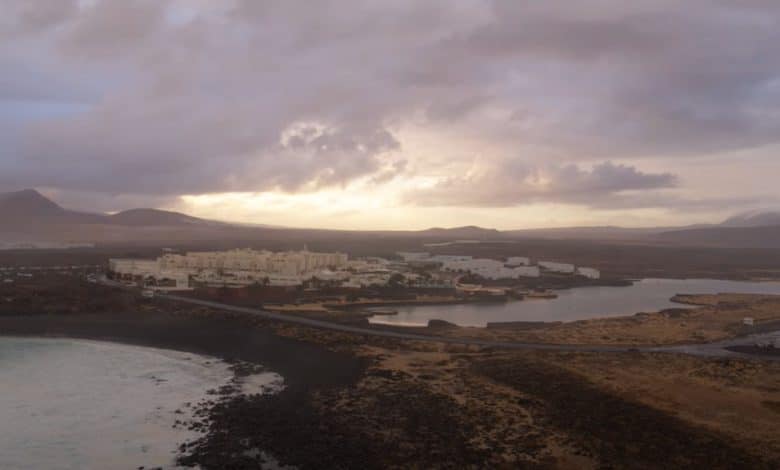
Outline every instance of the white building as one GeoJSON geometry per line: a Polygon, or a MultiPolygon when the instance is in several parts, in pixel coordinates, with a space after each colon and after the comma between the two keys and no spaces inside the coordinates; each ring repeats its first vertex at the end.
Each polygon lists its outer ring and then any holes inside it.
{"type": "Polygon", "coordinates": [[[374,285],[383,286],[387,285],[390,279],[391,275],[390,273],[367,273],[365,274],[359,274],[350,276],[349,280],[342,283],[342,287],[356,288],[360,288],[374,286],[374,285]]]}
{"type": "Polygon", "coordinates": [[[389,263],[387,260],[380,258],[361,258],[363,259],[349,260],[347,264],[347,269],[351,271],[360,273],[367,272],[384,272],[389,271],[388,267],[389,263]]]}
{"type": "Polygon", "coordinates": [[[502,266],[500,268],[484,270],[476,273],[487,279],[495,280],[502,279],[516,279],[520,277],[540,277],[540,270],[538,266],[517,267],[511,268],[502,266]]]}
{"type": "Polygon", "coordinates": [[[440,263],[465,262],[472,260],[473,258],[472,256],[452,255],[437,255],[429,257],[425,260],[440,263]]]}
{"type": "Polygon", "coordinates": [[[171,269],[161,270],[159,260],[131,259],[109,259],[109,271],[117,276],[120,280],[133,282],[143,286],[148,282],[156,283],[158,288],[165,289],[189,289],[189,273],[171,269]]]}
{"type": "Polygon", "coordinates": [[[569,274],[573,274],[575,271],[575,267],[573,264],[563,263],[544,261],[540,261],[538,264],[540,267],[548,271],[559,273],[569,274]]]}
{"type": "Polygon", "coordinates": [[[514,275],[513,277],[527,277],[536,278],[540,277],[541,273],[539,266],[521,266],[512,268],[514,275]]]}
{"type": "Polygon", "coordinates": [[[243,271],[258,272],[288,276],[298,276],[310,273],[320,269],[331,268],[342,268],[347,266],[348,256],[343,253],[321,253],[305,251],[291,252],[282,252],[258,251],[250,249],[237,249],[228,251],[214,252],[190,252],[184,255],[166,254],[159,258],[160,268],[164,270],[171,269],[188,271],[194,273],[207,269],[223,271],[243,271]]]}
{"type": "Polygon", "coordinates": [[[342,271],[338,270],[337,271],[333,271],[329,269],[326,269],[315,272],[312,276],[323,281],[344,281],[350,278],[350,273],[346,271],[342,271]]]}
{"type": "Polygon", "coordinates": [[[539,268],[535,266],[524,266],[511,268],[505,266],[503,262],[490,259],[471,259],[467,260],[453,261],[443,263],[442,269],[446,271],[459,272],[466,272],[477,275],[487,279],[515,279],[519,277],[539,277],[540,273],[539,268]]]}
{"type": "Polygon", "coordinates": [[[600,271],[594,268],[584,267],[578,267],[576,271],[577,275],[583,276],[590,279],[600,279],[600,271]]]}
{"type": "Polygon", "coordinates": [[[514,256],[508,258],[505,264],[510,267],[523,266],[530,266],[530,258],[526,257],[514,256]]]}
{"type": "Polygon", "coordinates": [[[259,283],[267,283],[271,285],[300,285],[306,276],[310,277],[319,272],[347,267],[348,255],[341,253],[324,253],[310,252],[306,250],[297,252],[281,252],[259,251],[248,249],[237,249],[217,252],[190,252],[182,255],[168,253],[154,260],[124,259],[109,259],[109,270],[123,280],[138,282],[157,282],[157,286],[173,286],[177,288],[188,288],[190,277],[199,282],[237,286],[259,283]]]}
{"type": "Polygon", "coordinates": [[[495,270],[499,268],[503,268],[503,263],[495,260],[479,258],[474,259],[468,258],[470,259],[461,259],[442,262],[442,269],[446,271],[459,272],[467,272],[476,273],[478,271],[484,271],[495,270]]]}
{"type": "Polygon", "coordinates": [[[426,252],[399,252],[397,253],[405,262],[426,260],[430,257],[430,253],[426,252]]]}

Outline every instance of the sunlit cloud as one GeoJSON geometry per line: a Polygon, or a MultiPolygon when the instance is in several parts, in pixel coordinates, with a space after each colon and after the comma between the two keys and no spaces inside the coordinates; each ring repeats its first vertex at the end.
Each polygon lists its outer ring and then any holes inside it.
{"type": "Polygon", "coordinates": [[[260,223],[352,227],[442,225],[535,226],[539,224],[653,223],[724,218],[732,211],[774,204],[778,194],[774,179],[780,168],[775,149],[780,145],[780,61],[777,56],[779,6],[769,2],[729,2],[693,0],[684,7],[670,2],[593,0],[571,5],[542,2],[443,0],[424,2],[370,2],[361,7],[339,2],[160,0],[7,0],[0,23],[0,188],[39,187],[84,210],[113,211],[141,204],[195,211],[202,215],[260,223]]]}

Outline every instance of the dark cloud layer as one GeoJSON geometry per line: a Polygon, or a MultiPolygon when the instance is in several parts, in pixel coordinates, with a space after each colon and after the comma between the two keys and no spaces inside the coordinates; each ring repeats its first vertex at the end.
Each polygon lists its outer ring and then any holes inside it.
{"type": "Polygon", "coordinates": [[[0,186],[43,186],[63,191],[158,197],[226,191],[307,191],[346,184],[362,177],[376,186],[423,170],[426,156],[409,155],[400,136],[401,128],[434,126],[485,140],[496,151],[474,175],[451,175],[431,189],[412,192],[407,198],[416,204],[498,206],[541,200],[604,206],[622,205],[615,197],[623,194],[636,207],[681,203],[657,197],[657,192],[680,184],[674,174],[641,171],[643,158],[679,161],[713,153],[779,143],[780,132],[780,3],[758,1],[692,0],[688,2],[593,0],[582,2],[456,1],[264,1],[98,0],[81,4],[74,0],[4,0],[0,32],[0,123],[0,186]],[[548,157],[509,158],[521,144],[542,147],[548,157]]]}

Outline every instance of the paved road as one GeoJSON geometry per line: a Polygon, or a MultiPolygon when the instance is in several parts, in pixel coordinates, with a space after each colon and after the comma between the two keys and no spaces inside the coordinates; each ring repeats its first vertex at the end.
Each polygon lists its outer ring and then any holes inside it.
{"type": "Polygon", "coordinates": [[[406,340],[414,340],[507,349],[596,352],[622,352],[629,351],[675,353],[712,357],[760,357],[765,359],[780,360],[778,356],[761,356],[741,354],[725,349],[726,347],[744,344],[751,345],[762,339],[778,337],[780,332],[776,332],[711,343],[668,346],[643,346],[635,347],[600,345],[576,345],[494,341],[468,338],[458,338],[434,336],[347,325],[343,324],[272,312],[264,309],[243,307],[170,294],[158,294],[158,298],[172,300],[229,311],[253,315],[271,320],[342,332],[406,340]]]}

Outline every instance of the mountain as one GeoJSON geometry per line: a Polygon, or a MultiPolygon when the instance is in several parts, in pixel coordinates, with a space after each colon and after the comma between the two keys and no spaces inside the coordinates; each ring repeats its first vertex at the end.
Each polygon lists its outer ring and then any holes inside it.
{"type": "Polygon", "coordinates": [[[15,219],[23,217],[61,217],[66,215],[67,211],[57,204],[45,197],[35,190],[30,189],[20,191],[4,193],[0,193],[0,218],[11,218],[15,219]]]}
{"type": "Polygon", "coordinates": [[[55,222],[62,224],[97,224],[131,226],[181,226],[204,225],[226,225],[222,223],[198,218],[176,212],[146,208],[126,210],[112,215],[98,214],[68,210],[47,198],[34,189],[4,193],[0,193],[0,218],[11,220],[40,223],[55,222]]]}
{"type": "Polygon", "coordinates": [[[333,237],[368,238],[379,237],[420,238],[448,240],[465,239],[498,239],[504,235],[497,230],[471,226],[448,228],[435,228],[419,231],[368,232],[331,230],[299,229],[258,225],[234,224],[203,219],[176,212],[147,208],[132,209],[112,214],[93,214],[65,209],[34,190],[26,190],[10,193],[0,193],[0,219],[10,223],[0,223],[0,241],[77,241],[102,242],[147,241],[250,240],[266,239],[303,241],[333,237]]]}
{"type": "Polygon", "coordinates": [[[717,226],[683,228],[671,229],[657,234],[652,238],[665,243],[692,245],[701,245],[736,248],[780,248],[780,212],[764,211],[766,212],[749,212],[736,215],[729,218],[717,226]]]}
{"type": "Polygon", "coordinates": [[[204,225],[224,225],[224,224],[194,217],[180,213],[155,209],[144,208],[140,209],[133,209],[120,212],[107,217],[107,222],[113,224],[129,226],[181,226],[204,225]]]}
{"type": "Polygon", "coordinates": [[[64,208],[44,196],[35,190],[29,189],[20,191],[5,193],[0,193],[0,241],[17,241],[57,242],[70,241],[98,242],[102,241],[165,240],[218,239],[234,237],[252,238],[258,235],[251,230],[219,222],[196,218],[182,213],[152,209],[133,209],[110,215],[75,211],[64,208]]]}
{"type": "Polygon", "coordinates": [[[419,231],[351,231],[300,229],[241,224],[233,224],[203,219],[176,212],[148,208],[127,210],[111,215],[75,211],[64,208],[32,189],[0,194],[0,241],[49,241],[122,242],[135,241],[162,242],[275,240],[281,242],[302,242],[330,239],[373,240],[394,238],[407,240],[422,239],[443,241],[464,240],[498,241],[532,239],[572,239],[650,244],[699,245],[710,246],[780,248],[780,212],[768,212],[742,214],[731,218],[719,225],[658,228],[586,227],[504,231],[474,226],[447,228],[437,227],[419,231]]]}
{"type": "Polygon", "coordinates": [[[503,233],[513,236],[524,238],[575,239],[598,240],[629,240],[640,239],[670,229],[658,227],[648,228],[628,228],[612,226],[594,226],[590,227],[569,227],[514,230],[503,233]]]}
{"type": "Polygon", "coordinates": [[[780,226],[780,212],[766,211],[768,212],[749,212],[736,215],[724,221],[720,226],[727,227],[750,227],[773,226],[780,226]]]}
{"type": "Polygon", "coordinates": [[[421,236],[434,237],[461,238],[464,239],[473,239],[494,238],[501,235],[501,232],[495,229],[489,229],[476,226],[462,226],[464,227],[444,228],[436,227],[414,233],[421,236]]]}
{"type": "Polygon", "coordinates": [[[738,227],[718,227],[698,229],[669,231],[656,235],[656,239],[663,242],[672,243],[680,245],[713,246],[735,248],[780,248],[780,224],[770,226],[738,227]]]}

